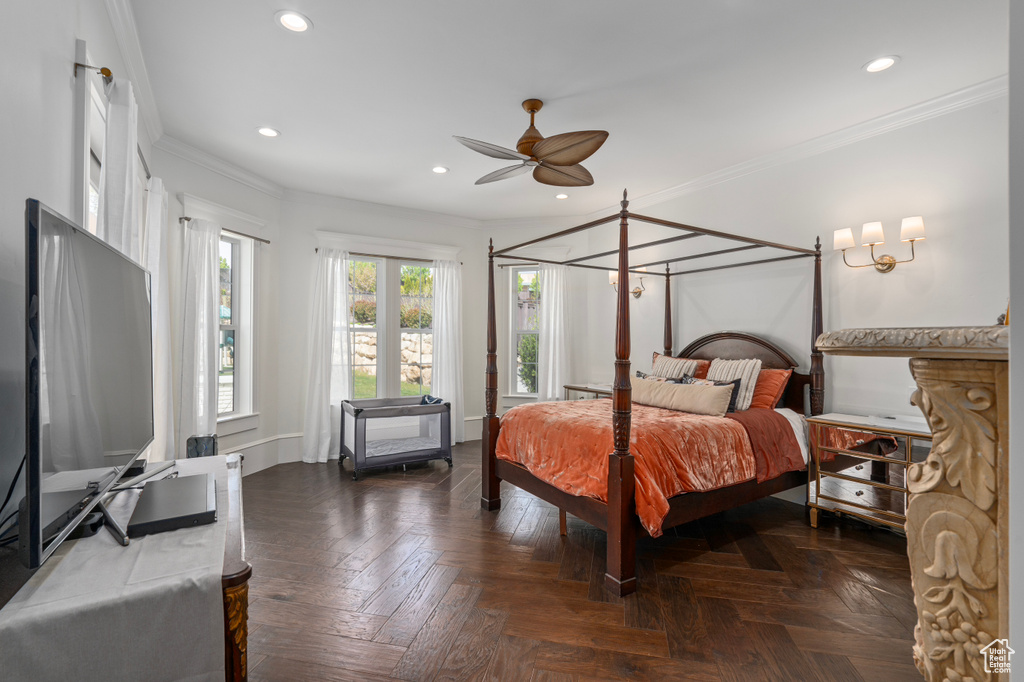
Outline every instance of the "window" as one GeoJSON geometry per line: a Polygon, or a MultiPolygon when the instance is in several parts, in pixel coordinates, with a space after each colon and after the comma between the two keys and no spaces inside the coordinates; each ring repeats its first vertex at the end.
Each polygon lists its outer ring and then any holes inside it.
{"type": "Polygon", "coordinates": [[[222,419],[251,414],[253,410],[252,399],[253,283],[253,240],[222,230],[219,248],[219,326],[218,383],[218,418],[222,419]]]}
{"type": "Polygon", "coordinates": [[[358,399],[378,397],[378,351],[381,345],[382,338],[377,325],[378,317],[378,278],[383,269],[379,260],[364,259],[349,261],[349,314],[351,325],[350,350],[351,354],[353,398],[358,399]]]}
{"type": "Polygon", "coordinates": [[[513,394],[536,395],[538,388],[538,365],[539,327],[538,309],[541,301],[539,281],[539,269],[535,268],[512,268],[511,335],[511,344],[515,350],[511,375],[515,377],[512,387],[513,394]]]}
{"type": "Polygon", "coordinates": [[[348,299],[350,323],[350,345],[353,395],[354,399],[425,395],[431,391],[433,339],[433,268],[425,263],[388,258],[355,257],[349,263],[348,299]]]}

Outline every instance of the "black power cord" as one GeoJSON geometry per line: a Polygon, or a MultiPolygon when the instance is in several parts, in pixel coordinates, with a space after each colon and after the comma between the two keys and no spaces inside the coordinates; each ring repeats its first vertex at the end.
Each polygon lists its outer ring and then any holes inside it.
{"type": "Polygon", "coordinates": [[[20,476],[20,474],[26,462],[27,454],[24,455],[12,480],[3,503],[4,504],[0,504],[0,512],[2,512],[6,507],[11,498],[16,484],[20,476]]]}

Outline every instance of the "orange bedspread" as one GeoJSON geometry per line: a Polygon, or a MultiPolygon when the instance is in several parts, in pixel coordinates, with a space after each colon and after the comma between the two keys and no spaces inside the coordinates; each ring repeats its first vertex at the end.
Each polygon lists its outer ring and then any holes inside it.
{"type": "MultiPolygon", "coordinates": [[[[765,415],[734,418],[704,416],[633,404],[630,451],[634,456],[637,513],[643,526],[653,538],[662,535],[661,526],[669,510],[668,498],[686,492],[708,491],[753,479],[763,480],[804,466],[796,439],[785,418],[771,410],[751,410],[765,415]],[[754,431],[753,448],[748,430],[754,431]]],[[[610,399],[528,404],[511,409],[502,417],[496,452],[498,458],[520,464],[537,477],[570,494],[607,501],[608,456],[613,449],[610,399]]]]}

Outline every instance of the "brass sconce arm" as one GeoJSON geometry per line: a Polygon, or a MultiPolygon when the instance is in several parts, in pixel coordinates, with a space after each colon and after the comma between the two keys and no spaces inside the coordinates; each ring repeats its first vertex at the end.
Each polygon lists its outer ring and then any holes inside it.
{"type": "Polygon", "coordinates": [[[844,263],[849,267],[854,268],[873,267],[878,271],[884,274],[892,271],[897,264],[910,262],[914,260],[916,256],[914,248],[914,238],[909,240],[911,248],[911,259],[897,260],[892,255],[884,254],[876,257],[874,253],[874,244],[870,245],[871,257],[872,261],[870,263],[859,265],[849,263],[846,257],[846,251],[849,249],[842,249],[844,263]]]}
{"type": "MultiPolygon", "coordinates": [[[[634,298],[639,299],[641,295],[645,290],[643,283],[643,279],[641,276],[639,279],[639,285],[630,291],[634,298]]],[[[615,283],[612,285],[616,293],[618,293],[618,283],[615,283]]]]}

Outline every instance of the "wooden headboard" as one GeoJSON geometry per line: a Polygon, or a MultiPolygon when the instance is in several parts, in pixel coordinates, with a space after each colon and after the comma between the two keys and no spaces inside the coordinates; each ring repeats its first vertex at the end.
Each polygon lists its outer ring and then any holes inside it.
{"type": "Polygon", "coordinates": [[[699,338],[689,344],[679,353],[678,357],[712,360],[716,358],[729,359],[761,359],[763,369],[793,369],[793,374],[789,380],[781,405],[804,415],[809,414],[809,406],[805,398],[804,386],[810,386],[810,375],[796,372],[798,365],[791,356],[774,344],[757,336],[741,332],[725,331],[709,334],[699,338]]]}

